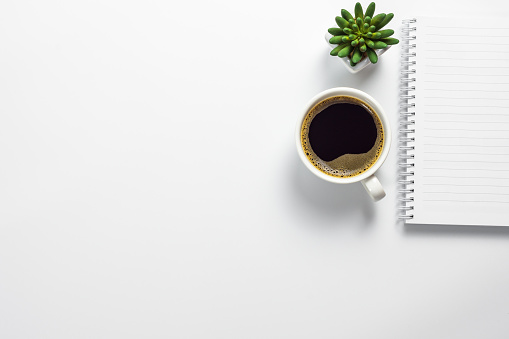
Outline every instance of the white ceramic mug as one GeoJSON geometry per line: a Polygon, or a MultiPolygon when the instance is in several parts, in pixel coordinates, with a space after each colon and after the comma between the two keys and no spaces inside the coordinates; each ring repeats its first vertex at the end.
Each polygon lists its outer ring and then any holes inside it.
{"type": "Polygon", "coordinates": [[[373,98],[364,92],[356,89],[345,87],[339,87],[327,90],[320,93],[310,100],[299,117],[296,129],[296,141],[298,153],[302,161],[310,171],[319,177],[330,182],[340,184],[348,184],[360,181],[374,201],[378,201],[386,195],[384,190],[378,179],[376,178],[375,173],[384,162],[388,154],[391,143],[391,133],[389,121],[381,105],[373,98]],[[384,136],[383,148],[379,157],[373,165],[367,170],[358,175],[350,177],[344,178],[332,176],[325,173],[316,168],[305,155],[301,142],[301,136],[302,124],[305,118],[313,107],[320,102],[326,99],[335,96],[348,96],[356,98],[364,102],[373,109],[380,119],[383,128],[384,136]]]}

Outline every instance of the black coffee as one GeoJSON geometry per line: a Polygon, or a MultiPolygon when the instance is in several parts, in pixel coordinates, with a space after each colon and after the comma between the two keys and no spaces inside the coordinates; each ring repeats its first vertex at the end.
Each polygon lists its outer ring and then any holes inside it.
{"type": "Polygon", "coordinates": [[[379,157],[383,147],[383,128],[380,120],[372,108],[362,101],[353,97],[343,96],[337,96],[323,100],[312,108],[303,122],[301,133],[301,140],[305,154],[315,167],[329,175],[341,177],[351,177],[362,173],[371,167],[379,157]]]}

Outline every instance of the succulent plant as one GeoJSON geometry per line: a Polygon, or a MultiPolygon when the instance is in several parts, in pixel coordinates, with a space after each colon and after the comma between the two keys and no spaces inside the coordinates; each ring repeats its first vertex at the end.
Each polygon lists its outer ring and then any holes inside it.
{"type": "Polygon", "coordinates": [[[386,14],[381,13],[374,16],[375,8],[375,3],[371,1],[364,14],[361,4],[357,1],[354,11],[355,17],[345,9],[341,9],[341,15],[335,18],[338,27],[331,28],[327,31],[334,36],[328,41],[332,44],[338,45],[329,53],[333,56],[337,56],[342,58],[347,57],[350,59],[350,65],[354,66],[366,57],[374,64],[378,61],[378,56],[375,50],[385,48],[389,45],[394,45],[400,42],[398,39],[389,37],[394,34],[394,30],[390,29],[383,29],[394,17],[393,13],[386,14]]]}

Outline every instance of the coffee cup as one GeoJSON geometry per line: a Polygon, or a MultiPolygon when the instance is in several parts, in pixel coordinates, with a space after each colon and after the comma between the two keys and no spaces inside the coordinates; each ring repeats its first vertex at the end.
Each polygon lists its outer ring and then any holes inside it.
{"type": "Polygon", "coordinates": [[[388,119],[381,105],[373,98],[364,92],[353,88],[343,87],[338,87],[321,92],[309,101],[300,115],[296,127],[296,143],[299,156],[306,167],[314,174],[320,178],[336,184],[346,184],[361,182],[370,196],[375,201],[382,199],[386,194],[375,174],[387,157],[391,143],[391,131],[388,119]]]}

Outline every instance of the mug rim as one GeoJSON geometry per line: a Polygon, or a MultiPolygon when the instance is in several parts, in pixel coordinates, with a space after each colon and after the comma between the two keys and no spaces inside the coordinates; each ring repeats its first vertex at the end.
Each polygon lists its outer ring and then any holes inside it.
{"type": "Polygon", "coordinates": [[[373,97],[362,91],[354,88],[346,87],[336,87],[321,92],[316,95],[307,103],[303,112],[299,117],[296,128],[296,140],[298,153],[302,161],[311,172],[323,179],[330,182],[342,184],[354,183],[368,178],[376,172],[384,162],[389,152],[392,138],[390,126],[388,119],[381,105],[373,97]],[[301,142],[301,134],[302,124],[309,111],[317,104],[325,99],[340,95],[351,96],[367,103],[375,112],[381,121],[385,136],[382,152],[376,162],[366,171],[356,176],[345,178],[331,176],[321,171],[314,166],[305,155],[301,142]]]}

